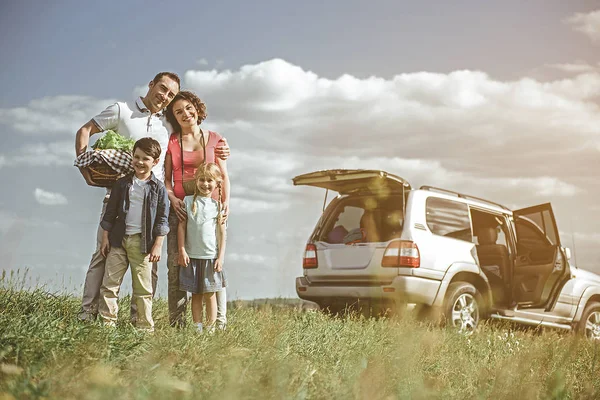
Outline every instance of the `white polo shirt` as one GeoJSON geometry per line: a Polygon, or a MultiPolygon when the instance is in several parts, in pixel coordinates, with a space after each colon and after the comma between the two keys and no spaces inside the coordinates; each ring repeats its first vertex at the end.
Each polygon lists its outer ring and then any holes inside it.
{"type": "Polygon", "coordinates": [[[152,169],[157,179],[164,182],[164,164],[171,128],[166,119],[163,112],[152,114],[143,102],[141,96],[137,100],[128,102],[118,102],[108,107],[99,114],[91,119],[101,131],[112,130],[125,137],[129,137],[136,141],[144,137],[151,137],[159,142],[161,149],[161,153],[158,164],[152,169]]]}

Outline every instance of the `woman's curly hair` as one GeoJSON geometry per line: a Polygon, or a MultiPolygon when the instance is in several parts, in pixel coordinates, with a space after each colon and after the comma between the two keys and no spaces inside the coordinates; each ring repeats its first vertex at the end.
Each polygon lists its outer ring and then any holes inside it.
{"type": "Polygon", "coordinates": [[[186,100],[190,102],[195,108],[197,112],[198,116],[197,124],[200,125],[202,121],[206,119],[207,115],[206,104],[196,95],[190,91],[180,91],[173,99],[169,104],[166,109],[166,116],[167,120],[171,125],[173,129],[173,132],[181,132],[181,127],[173,113],[173,108],[176,103],[180,100],[186,100]]]}

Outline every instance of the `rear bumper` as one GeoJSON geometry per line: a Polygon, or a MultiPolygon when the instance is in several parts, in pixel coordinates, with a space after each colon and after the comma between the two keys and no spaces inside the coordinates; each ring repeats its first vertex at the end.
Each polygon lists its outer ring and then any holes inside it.
{"type": "Polygon", "coordinates": [[[307,300],[319,303],[327,303],[334,302],[340,299],[366,299],[382,301],[396,301],[401,302],[432,305],[438,293],[442,281],[413,276],[403,276],[401,275],[394,278],[391,283],[383,285],[369,286],[353,286],[351,282],[346,283],[336,282],[329,285],[320,281],[318,284],[312,283],[304,276],[296,278],[296,292],[301,299],[307,300]]]}

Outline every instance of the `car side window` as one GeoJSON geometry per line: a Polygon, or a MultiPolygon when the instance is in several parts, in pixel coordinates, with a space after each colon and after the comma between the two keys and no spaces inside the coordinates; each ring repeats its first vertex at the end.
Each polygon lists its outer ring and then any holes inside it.
{"type": "MultiPolygon", "coordinates": [[[[507,237],[505,230],[504,232],[504,227],[500,225],[499,225],[494,228],[496,230],[497,234],[497,238],[495,243],[494,244],[502,245],[508,248],[507,237]]],[[[474,236],[472,242],[476,245],[480,245],[479,237],[478,236],[474,236]]]]}
{"type": "Polygon", "coordinates": [[[426,202],[426,221],[429,228],[434,234],[471,242],[472,236],[471,225],[469,215],[469,210],[466,204],[445,199],[433,197],[429,197],[426,202]]]}
{"type": "Polygon", "coordinates": [[[540,228],[530,220],[521,217],[516,219],[515,224],[518,244],[520,248],[531,249],[549,246],[552,244],[540,228]]]}
{"type": "Polygon", "coordinates": [[[521,236],[526,235],[525,240],[530,240],[532,236],[537,236],[543,243],[540,242],[538,245],[557,245],[559,242],[556,235],[555,226],[550,210],[534,210],[526,214],[522,214],[518,215],[516,223],[517,233],[517,239],[521,241],[521,236]],[[518,231],[524,229],[530,231],[520,234],[518,231]]]}
{"type": "Polygon", "coordinates": [[[554,251],[549,251],[555,247],[551,240],[535,222],[529,218],[521,216],[515,219],[515,224],[517,239],[517,253],[518,255],[527,257],[528,263],[532,265],[543,264],[547,264],[552,262],[555,256],[554,251]]]}
{"type": "Polygon", "coordinates": [[[498,240],[497,238],[496,244],[499,244],[504,246],[508,248],[508,244],[506,236],[507,236],[505,230],[503,229],[507,229],[502,225],[500,225],[496,228],[498,232],[498,240]]]}

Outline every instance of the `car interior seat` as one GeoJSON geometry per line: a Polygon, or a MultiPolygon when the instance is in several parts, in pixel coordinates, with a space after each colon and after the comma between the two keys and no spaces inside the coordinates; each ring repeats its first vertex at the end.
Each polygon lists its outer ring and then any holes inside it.
{"type": "Polygon", "coordinates": [[[480,228],[476,231],[479,244],[475,246],[481,267],[489,280],[496,298],[505,298],[504,290],[505,284],[505,280],[508,276],[510,261],[508,251],[505,245],[501,244],[496,244],[498,237],[498,232],[496,227],[489,226],[480,228]]]}
{"type": "Polygon", "coordinates": [[[360,220],[360,228],[364,230],[365,236],[365,242],[379,242],[381,237],[380,229],[381,225],[381,210],[374,209],[372,210],[365,210],[360,220]]]}

